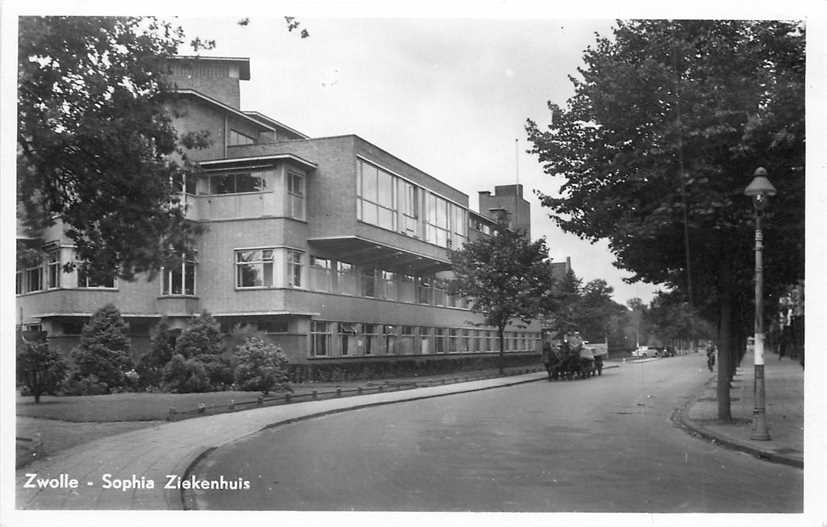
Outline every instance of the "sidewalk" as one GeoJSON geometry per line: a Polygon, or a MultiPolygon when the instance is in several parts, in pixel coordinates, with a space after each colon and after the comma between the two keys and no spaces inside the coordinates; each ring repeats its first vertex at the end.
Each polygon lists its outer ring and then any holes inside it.
{"type": "Polygon", "coordinates": [[[731,398],[731,414],[734,422],[727,424],[717,422],[717,403],[715,378],[710,381],[699,396],[677,412],[675,418],[690,431],[729,447],[744,451],[767,460],[803,468],[804,400],[804,371],[798,361],[788,358],[778,359],[777,355],[771,353],[765,354],[765,376],[766,412],[770,441],[755,441],[750,439],[752,429],[754,372],[752,352],[747,352],[732,381],[731,398]]]}
{"type": "Polygon", "coordinates": [[[542,380],[547,377],[546,371],[415,389],[260,408],[236,413],[226,413],[168,423],[103,438],[68,449],[18,470],[16,476],[16,509],[113,509],[118,510],[135,509],[156,510],[182,508],[181,489],[164,489],[169,475],[185,477],[188,469],[198,458],[211,449],[272,426],[351,409],[488,389],[542,380]],[[63,477],[63,483],[74,477],[78,482],[77,488],[66,488],[65,482],[60,488],[24,488],[27,474],[37,474],[38,479],[63,477]],[[122,480],[131,484],[131,489],[103,488],[104,474],[110,474],[109,481],[122,480]]]}

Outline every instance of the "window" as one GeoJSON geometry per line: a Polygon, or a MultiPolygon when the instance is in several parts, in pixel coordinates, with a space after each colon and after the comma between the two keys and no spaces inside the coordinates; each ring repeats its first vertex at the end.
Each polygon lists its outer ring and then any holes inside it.
{"type": "Polygon", "coordinates": [[[364,355],[370,355],[376,352],[379,347],[379,340],[381,336],[378,332],[379,330],[379,326],[375,324],[363,324],[364,334],[364,355]]]}
{"type": "Polygon", "coordinates": [[[341,322],[338,325],[339,347],[340,355],[345,356],[350,355],[355,341],[359,332],[359,324],[341,322]]]}
{"type": "Polygon", "coordinates": [[[448,202],[444,199],[429,192],[426,196],[426,241],[444,247],[448,247],[449,231],[448,202]]]}
{"type": "Polygon", "coordinates": [[[287,251],[287,282],[290,287],[302,287],[302,264],[301,262],[302,252],[289,249],[287,251]]]}
{"type": "Polygon", "coordinates": [[[60,287],[61,270],[60,249],[56,249],[49,252],[47,258],[47,288],[52,289],[60,287]]]}
{"type": "Polygon", "coordinates": [[[261,249],[259,250],[243,250],[235,252],[236,258],[236,287],[240,288],[257,287],[273,287],[274,252],[273,249],[261,249]]]}
{"type": "Polygon", "coordinates": [[[357,179],[358,210],[357,215],[359,220],[381,227],[392,230],[396,229],[396,177],[366,162],[359,160],[357,179]]]}
{"type": "Polygon", "coordinates": [[[330,342],[330,335],[328,331],[328,322],[313,320],[311,323],[311,339],[312,341],[311,356],[327,356],[330,342]]]}
{"type": "Polygon", "coordinates": [[[180,179],[173,180],[173,185],[175,192],[181,193],[182,192],[193,195],[196,194],[196,187],[197,177],[191,174],[191,175],[183,174],[180,179]]]}
{"type": "Polygon", "coordinates": [[[468,352],[472,350],[470,342],[470,330],[464,329],[462,332],[462,337],[460,342],[459,351],[464,352],[468,352]]]}
{"type": "Polygon", "coordinates": [[[457,329],[448,329],[449,336],[448,345],[448,352],[452,352],[451,353],[460,351],[459,332],[461,331],[457,329]]]}
{"type": "Polygon", "coordinates": [[[419,352],[422,354],[430,354],[430,349],[429,345],[430,343],[430,335],[431,329],[427,327],[419,327],[419,344],[420,342],[419,352]]]}
{"type": "Polygon", "coordinates": [[[336,281],[335,286],[335,292],[342,294],[352,295],[356,295],[356,276],[354,266],[348,262],[336,261],[335,277],[336,281]]]}
{"type": "Polygon", "coordinates": [[[396,354],[397,350],[396,349],[397,331],[395,326],[391,325],[383,325],[384,347],[384,353],[391,355],[392,354],[396,354]]]}
{"type": "Polygon", "coordinates": [[[455,250],[459,250],[467,239],[467,231],[468,223],[466,210],[458,205],[450,203],[449,207],[451,211],[452,229],[452,240],[451,247],[455,250]]]}
{"type": "Polygon", "coordinates": [[[471,217],[470,222],[471,228],[489,236],[492,232],[490,225],[486,221],[481,218],[477,217],[471,217]]]}
{"type": "Polygon", "coordinates": [[[332,285],[333,278],[332,269],[333,262],[329,259],[310,255],[309,268],[309,280],[310,288],[317,291],[323,291],[328,292],[333,290],[332,285]]]}
{"type": "Polygon", "coordinates": [[[15,293],[18,294],[22,294],[23,292],[23,280],[24,276],[22,271],[17,271],[16,274],[15,293]]]}
{"type": "Polygon", "coordinates": [[[446,286],[445,282],[441,280],[435,279],[433,283],[433,305],[444,306],[448,305],[447,300],[446,290],[446,286]]]}
{"type": "Polygon", "coordinates": [[[418,229],[418,196],[417,187],[402,179],[397,178],[397,192],[399,204],[399,232],[411,236],[416,236],[418,229]]]}
{"type": "Polygon", "coordinates": [[[370,297],[376,297],[375,284],[375,270],[372,268],[363,268],[360,272],[360,276],[361,296],[370,297]]]}
{"type": "Polygon", "coordinates": [[[115,286],[114,273],[100,277],[94,277],[90,275],[81,268],[78,268],[77,274],[78,280],[78,288],[114,288],[115,286]]]}
{"type": "Polygon", "coordinates": [[[305,193],[304,186],[304,175],[293,171],[288,171],[287,175],[288,197],[288,216],[299,219],[304,219],[304,197],[305,193]]]}
{"type": "Polygon", "coordinates": [[[414,353],[415,345],[414,327],[410,326],[402,326],[400,329],[400,335],[396,343],[396,348],[397,354],[406,355],[414,353]]]}
{"type": "Polygon", "coordinates": [[[418,277],[417,284],[417,302],[423,304],[432,304],[432,294],[431,279],[426,277],[418,277]]]}
{"type": "Polygon", "coordinates": [[[235,130],[230,130],[228,141],[228,146],[232,146],[249,145],[255,144],[255,139],[245,134],[239,132],[235,130]]]}
{"type": "Polygon", "coordinates": [[[25,274],[25,291],[28,292],[39,291],[43,289],[43,267],[35,267],[26,269],[25,274]]]}
{"type": "Polygon", "coordinates": [[[379,270],[378,273],[379,290],[378,292],[380,297],[389,300],[396,300],[397,296],[396,277],[395,273],[383,270],[379,270]]]}
{"type": "Polygon", "coordinates": [[[401,275],[398,281],[398,300],[404,302],[415,302],[416,299],[415,288],[416,281],[414,276],[410,275],[401,275]]]}
{"type": "Polygon", "coordinates": [[[253,192],[258,192],[266,189],[266,181],[264,178],[247,173],[235,173],[231,174],[210,175],[210,194],[223,194],[253,192]]]}
{"type": "Polygon", "coordinates": [[[266,318],[268,319],[256,321],[256,327],[261,331],[265,333],[288,333],[288,319],[272,317],[266,318]]]}
{"type": "Polygon", "coordinates": [[[434,328],[435,348],[435,353],[445,353],[446,349],[446,342],[445,329],[441,328],[434,328]]]}
{"type": "Polygon", "coordinates": [[[196,279],[196,265],[195,261],[190,259],[184,261],[178,266],[168,269],[162,269],[162,289],[161,294],[166,296],[175,295],[195,295],[196,279]]]}

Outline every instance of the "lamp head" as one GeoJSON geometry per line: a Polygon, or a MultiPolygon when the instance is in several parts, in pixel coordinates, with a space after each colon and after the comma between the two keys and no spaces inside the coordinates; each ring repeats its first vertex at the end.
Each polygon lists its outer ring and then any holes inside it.
{"type": "Polygon", "coordinates": [[[753,203],[757,210],[762,210],[766,205],[768,198],[773,196],[777,193],[775,188],[767,177],[767,170],[763,167],[758,167],[754,173],[754,178],[743,193],[753,199],[753,203]]]}

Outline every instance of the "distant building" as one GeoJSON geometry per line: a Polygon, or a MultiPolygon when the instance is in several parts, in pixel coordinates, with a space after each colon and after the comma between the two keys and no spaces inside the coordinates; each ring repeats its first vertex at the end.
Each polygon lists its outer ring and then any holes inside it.
{"type": "Polygon", "coordinates": [[[478,196],[480,213],[496,222],[503,213],[511,228],[516,228],[524,231],[529,239],[531,239],[530,212],[530,203],[523,198],[523,186],[519,184],[496,186],[493,196],[489,191],[480,191],[478,196]]]}
{"type": "MultiPolygon", "coordinates": [[[[151,280],[121,281],[114,277],[96,282],[77,272],[65,273],[61,266],[74,258],[74,248],[59,224],[50,229],[38,243],[47,255],[43,264],[17,270],[17,324],[24,330],[44,330],[55,347],[67,349],[76,344],[83,325],[100,306],[113,302],[129,322],[136,352],[147,350],[149,330],[164,315],[173,326],[182,327],[188,318],[204,310],[217,317],[225,331],[240,323],[255,325],[286,351],[292,364],[389,358],[493,353],[499,350],[495,328],[482,326],[482,318],[469,310],[465,299],[448,295],[449,251],[474,238],[490,234],[495,223],[489,209],[499,207],[511,211],[513,224],[529,231],[530,206],[522,197],[522,186],[508,185],[480,194],[480,213],[468,209],[468,195],[356,135],[312,138],[260,112],[240,110],[239,82],[251,78],[248,58],[179,57],[173,61],[171,79],[178,86],[168,105],[176,110],[175,127],[180,133],[207,130],[213,143],[206,149],[188,152],[204,173],[180,183],[188,219],[205,226],[196,258],[151,280]]],[[[511,328],[506,333],[506,352],[528,355],[539,351],[540,323],[511,328]]]]}
{"type": "Polygon", "coordinates": [[[566,257],[565,261],[557,262],[551,262],[551,269],[552,275],[554,279],[559,281],[564,279],[572,270],[570,257],[566,257]]]}

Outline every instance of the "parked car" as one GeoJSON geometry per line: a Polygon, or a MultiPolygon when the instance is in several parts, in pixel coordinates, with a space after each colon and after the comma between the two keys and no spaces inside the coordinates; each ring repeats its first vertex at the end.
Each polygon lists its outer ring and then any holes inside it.
{"type": "Polygon", "coordinates": [[[660,353],[658,348],[653,346],[640,346],[631,352],[633,357],[641,358],[658,357],[660,353]]]}

